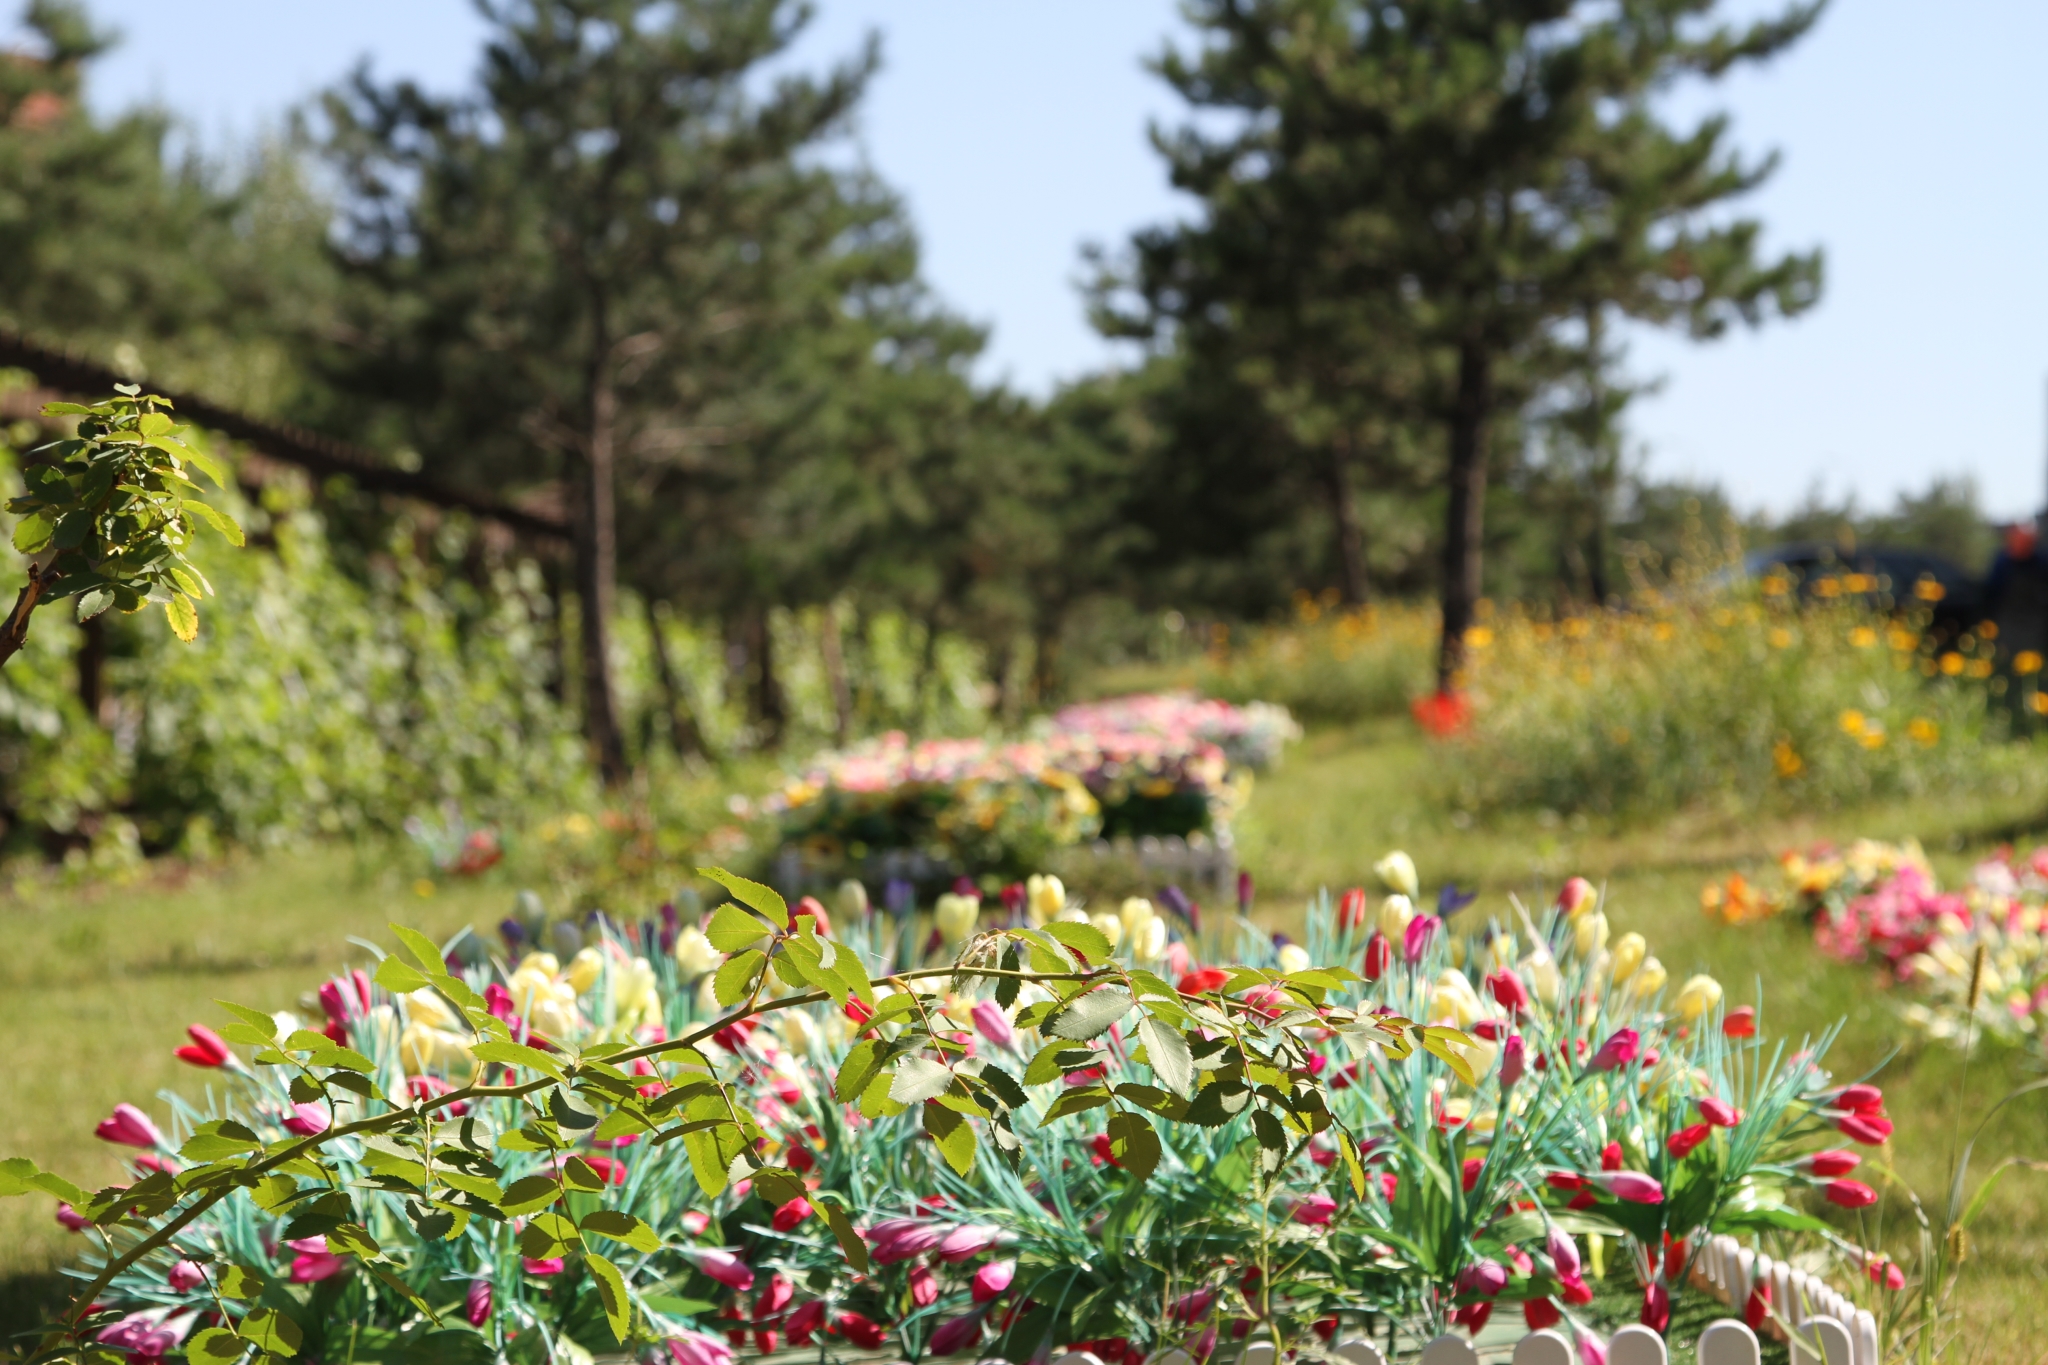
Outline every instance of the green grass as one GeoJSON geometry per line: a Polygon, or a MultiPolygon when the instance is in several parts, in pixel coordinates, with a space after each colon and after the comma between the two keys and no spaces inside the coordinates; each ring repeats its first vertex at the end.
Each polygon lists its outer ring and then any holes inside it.
{"type": "MultiPolygon", "coordinates": [[[[1449,879],[1484,893],[1468,916],[1504,908],[1507,892],[1540,897],[1574,871],[1606,883],[1614,926],[1644,931],[1676,982],[1695,970],[1713,971],[1741,1003],[1760,981],[1767,1026],[1795,1036],[1845,1017],[1849,1025],[1833,1061],[1839,1074],[1884,1067],[1901,1174],[1927,1197],[1943,1188],[1957,1124],[2039,1070],[2027,1054],[1982,1048],[1960,1097],[1961,1060],[1953,1050],[1912,1048],[1894,1013],[1896,999],[1865,973],[1819,957],[1796,922],[1733,930],[1704,920],[1697,906],[1701,883],[1733,865],[1759,865],[1785,847],[1821,838],[1921,836],[1947,878],[1995,842],[2048,835],[2048,817],[2009,798],[1898,804],[1804,820],[1687,814],[1650,827],[1518,818],[1467,828],[1425,803],[1436,755],[1404,720],[1315,732],[1259,788],[1238,829],[1241,860],[1258,876],[1262,914],[1285,926],[1317,887],[1358,885],[1381,852],[1402,846],[1414,856],[1430,889],[1449,879]]],[[[91,1137],[92,1126],[120,1100],[147,1101],[159,1088],[200,1089],[205,1077],[171,1058],[187,1022],[219,1020],[216,997],[267,1008],[293,1007],[331,969],[364,955],[348,937],[386,938],[391,919],[443,934],[466,922],[486,927],[502,916],[514,887],[503,872],[416,896],[417,855],[324,849],[248,860],[206,879],[19,894],[1,906],[0,1027],[10,1058],[0,1073],[0,1154],[28,1156],[87,1185],[121,1178],[116,1152],[91,1137]]],[[[2048,1348],[2038,1301],[2048,1250],[2048,1179],[2018,1172],[1992,1198],[1974,1236],[1961,1302],[1974,1356],[2034,1360],[2048,1348]]],[[[21,1323],[54,1288],[53,1271],[82,1245],[51,1222],[48,1200],[0,1200],[0,1326],[21,1323]]],[[[2048,1100],[2018,1104],[1978,1148],[1980,1172],[2009,1154],[2048,1155],[2048,1100]]]]}

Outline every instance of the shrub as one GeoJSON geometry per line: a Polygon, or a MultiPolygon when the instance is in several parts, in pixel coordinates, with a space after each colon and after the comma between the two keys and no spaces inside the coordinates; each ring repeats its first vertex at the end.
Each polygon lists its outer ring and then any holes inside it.
{"type": "Polygon", "coordinates": [[[1431,687],[1437,619],[1434,609],[1398,604],[1337,612],[1305,596],[1297,600],[1297,622],[1284,626],[1245,629],[1241,640],[1219,626],[1198,678],[1203,693],[1242,703],[1258,698],[1280,704],[1305,722],[1344,723],[1405,712],[1411,700],[1431,687]]]}
{"type": "Polygon", "coordinates": [[[1713,800],[1818,806],[2016,783],[2027,763],[2026,748],[2007,743],[1990,643],[1966,635],[1937,654],[1910,617],[1894,618],[1846,603],[1800,605],[1766,593],[1655,600],[1641,609],[1547,622],[1510,613],[1472,631],[1474,721],[1468,737],[1446,749],[1448,795],[1465,808],[1611,812],[1666,810],[1713,800]]]}

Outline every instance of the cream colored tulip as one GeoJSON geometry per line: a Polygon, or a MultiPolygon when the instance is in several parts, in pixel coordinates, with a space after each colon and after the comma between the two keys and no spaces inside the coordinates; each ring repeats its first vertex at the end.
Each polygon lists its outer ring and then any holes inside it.
{"type": "Polygon", "coordinates": [[[686,926],[677,936],[674,953],[680,973],[687,978],[714,972],[723,963],[723,957],[698,927],[686,926]]]}
{"type": "Polygon", "coordinates": [[[1404,935],[1408,925],[1416,916],[1410,897],[1406,893],[1387,896],[1378,913],[1376,923],[1378,929],[1398,953],[1402,945],[1404,935]]]}
{"type": "Polygon", "coordinates": [[[980,902],[978,897],[948,892],[937,897],[934,910],[935,925],[943,941],[949,945],[957,946],[972,936],[979,916],[980,902]]]}
{"type": "Polygon", "coordinates": [[[1027,880],[1026,906],[1028,918],[1034,926],[1041,926],[1055,918],[1066,907],[1066,891],[1059,877],[1052,875],[1034,875],[1027,880]]]}
{"type": "Polygon", "coordinates": [[[1482,1013],[1481,1003],[1469,980],[1461,971],[1447,970],[1440,974],[1433,985],[1430,1009],[1431,1020],[1447,1021],[1462,1029],[1476,1022],[1482,1013]]]}
{"type": "Polygon", "coordinates": [[[1134,937],[1146,922],[1156,917],[1156,911],[1148,899],[1132,896],[1123,902],[1118,913],[1126,939],[1134,937]]]}
{"type": "Polygon", "coordinates": [[[660,1022],[663,1016],[656,975],[651,964],[645,957],[635,957],[613,974],[613,1000],[615,1019],[621,1025],[630,1029],[660,1022]]]}
{"type": "Polygon", "coordinates": [[[1647,957],[1647,945],[1643,935],[1630,931],[1616,941],[1613,947],[1612,980],[1617,984],[1627,981],[1637,970],[1647,957]]]}
{"type": "Polygon", "coordinates": [[[515,973],[533,971],[538,972],[550,978],[558,976],[561,970],[559,961],[555,955],[551,953],[538,951],[530,953],[517,964],[515,973]]]}
{"type": "Polygon", "coordinates": [[[459,1075],[465,1079],[473,1072],[475,1064],[466,1036],[415,1021],[407,1025],[400,1037],[401,1064],[407,1074],[436,1074],[459,1075]]]}
{"type": "Polygon", "coordinates": [[[1700,974],[1688,979],[1681,987],[1674,1001],[1674,1008],[1679,1017],[1689,1023],[1696,1022],[1713,1011],[1723,999],[1723,989],[1720,983],[1710,975],[1700,974]]]}
{"type": "Polygon", "coordinates": [[[1603,912],[1593,911],[1582,916],[1574,925],[1574,947],[1581,958],[1590,958],[1604,950],[1608,939],[1609,927],[1603,912]]]}
{"type": "Polygon", "coordinates": [[[1486,955],[1490,970],[1495,971],[1507,969],[1514,965],[1518,951],[1518,944],[1515,935],[1510,932],[1498,932],[1486,943],[1486,955]]]}
{"type": "Polygon", "coordinates": [[[430,989],[423,989],[404,996],[409,1022],[419,1023],[426,1026],[460,1033],[466,1031],[467,1025],[443,999],[438,993],[430,989]]]}
{"type": "Polygon", "coordinates": [[[1130,949],[1133,960],[1140,962],[1148,962],[1159,958],[1167,946],[1169,930],[1164,919],[1154,916],[1144,922],[1131,940],[1130,949]]]}
{"type": "Polygon", "coordinates": [[[1099,913],[1089,917],[1087,922],[1103,934],[1113,949],[1121,942],[1123,931],[1123,922],[1118,916],[1105,913],[1099,913]]]}
{"type": "Polygon", "coordinates": [[[1374,871],[1390,891],[1412,900],[1419,895],[1419,880],[1413,860],[1405,852],[1396,850],[1387,854],[1374,865],[1374,871]]]}
{"type": "Polygon", "coordinates": [[[1308,970],[1313,963],[1306,949],[1297,944],[1289,943],[1278,949],[1277,957],[1280,970],[1287,973],[1293,973],[1308,970]]]}
{"type": "Polygon", "coordinates": [[[1539,943],[1519,965],[1519,971],[1530,986],[1532,993],[1545,1004],[1554,1007],[1559,999],[1562,987],[1561,972],[1548,949],[1539,943]]]}
{"type": "Polygon", "coordinates": [[[604,957],[595,947],[586,947],[577,952],[571,960],[565,974],[568,981],[578,996],[587,995],[604,975],[604,957]]]}
{"type": "Polygon", "coordinates": [[[780,1012],[772,1024],[783,1040],[785,1048],[792,1054],[808,1057],[818,1037],[818,1027],[806,1009],[792,1008],[780,1012]]]}

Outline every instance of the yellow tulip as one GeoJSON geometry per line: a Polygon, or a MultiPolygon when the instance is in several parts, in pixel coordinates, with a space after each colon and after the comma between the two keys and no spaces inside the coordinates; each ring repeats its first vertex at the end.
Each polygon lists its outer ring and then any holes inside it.
{"type": "Polygon", "coordinates": [[[1468,1027],[1480,1018],[1482,1006],[1469,980],[1460,970],[1445,970],[1435,981],[1431,998],[1430,1013],[1432,1020],[1448,1020],[1461,1029],[1468,1027]]]}
{"type": "Polygon", "coordinates": [[[1146,922],[1156,917],[1156,911],[1148,899],[1137,897],[1125,899],[1119,910],[1119,918],[1126,937],[1134,937],[1146,922]]]}
{"type": "Polygon", "coordinates": [[[1088,917],[1088,922],[1106,937],[1113,949],[1121,942],[1123,931],[1123,922],[1119,917],[1105,912],[1088,917]]]}
{"type": "Polygon", "coordinates": [[[1665,985],[1667,980],[1666,970],[1656,957],[1650,956],[1642,961],[1640,966],[1632,973],[1628,985],[1631,996],[1646,1001],[1665,985]]]}
{"type": "Polygon", "coordinates": [[[416,1021],[406,1026],[400,1038],[401,1063],[407,1074],[459,1074],[466,1078],[473,1071],[475,1063],[465,1036],[416,1021]]]}
{"type": "Polygon", "coordinates": [[[1386,897],[1377,915],[1376,926],[1381,933],[1398,951],[1408,925],[1416,917],[1411,899],[1406,894],[1396,894],[1386,897]]]}
{"type": "Polygon", "coordinates": [[[602,955],[594,948],[586,947],[574,955],[566,972],[567,979],[578,996],[587,994],[603,975],[604,965],[602,955]]]}
{"type": "Polygon", "coordinates": [[[1523,959],[1519,967],[1520,972],[1529,983],[1533,994],[1547,1005],[1555,1006],[1562,988],[1561,972],[1547,948],[1539,942],[1530,955],[1523,959]]]}
{"type": "Polygon", "coordinates": [[[723,961],[723,957],[699,928],[693,925],[685,927],[677,937],[674,953],[680,972],[687,978],[714,972],[723,961]]]}
{"type": "Polygon", "coordinates": [[[554,954],[545,952],[532,952],[522,959],[515,969],[515,973],[537,971],[550,978],[560,975],[560,962],[554,954]]]}
{"type": "Polygon", "coordinates": [[[662,1022],[662,1007],[655,974],[650,962],[644,957],[636,957],[615,972],[613,979],[613,999],[615,1018],[619,1024],[630,1029],[662,1022]]]}
{"type": "Polygon", "coordinates": [[[1674,1002],[1675,1011],[1683,1021],[1692,1023],[1711,1013],[1721,1002],[1724,989],[1717,980],[1709,975],[1699,974],[1688,979],[1681,987],[1674,1002]]]}
{"type": "Polygon", "coordinates": [[[1164,919],[1155,915],[1144,923],[1133,937],[1130,945],[1131,955],[1136,962],[1147,962],[1157,959],[1166,949],[1169,929],[1164,919]]]}
{"type": "Polygon", "coordinates": [[[1410,856],[1404,852],[1396,850],[1387,854],[1374,865],[1375,874],[1379,877],[1389,890],[1411,900],[1419,894],[1419,882],[1415,866],[1410,856]]]}
{"type": "Polygon", "coordinates": [[[937,897],[934,913],[936,926],[943,941],[949,945],[957,945],[966,941],[973,933],[978,919],[980,902],[978,897],[948,892],[937,897]]]}
{"type": "Polygon", "coordinates": [[[1609,926],[1603,913],[1595,911],[1586,914],[1579,919],[1574,927],[1574,947],[1581,958],[1590,958],[1604,949],[1608,938],[1609,926]]]}
{"type": "Polygon", "coordinates": [[[405,996],[408,1021],[454,1032],[464,1032],[468,1026],[435,991],[430,989],[423,989],[405,996]]]}
{"type": "Polygon", "coordinates": [[[1647,955],[1647,942],[1640,933],[1630,932],[1622,936],[1613,946],[1612,979],[1617,984],[1628,980],[1643,963],[1647,955]]]}
{"type": "Polygon", "coordinates": [[[1306,949],[1297,944],[1289,943],[1280,948],[1277,955],[1280,970],[1287,973],[1306,971],[1311,965],[1311,959],[1306,949]]]}
{"type": "Polygon", "coordinates": [[[1040,926],[1054,919],[1066,906],[1066,891],[1058,876],[1033,874],[1027,881],[1027,914],[1033,926],[1040,926]]]}

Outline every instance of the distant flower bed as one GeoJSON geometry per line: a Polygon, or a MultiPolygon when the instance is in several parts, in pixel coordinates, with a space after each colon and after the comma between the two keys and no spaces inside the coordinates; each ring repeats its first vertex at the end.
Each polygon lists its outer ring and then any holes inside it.
{"type": "Polygon", "coordinates": [[[1753,887],[1738,875],[1705,888],[1702,907],[1731,923],[1750,923],[1779,912],[1798,913],[1811,924],[1817,945],[1842,961],[1875,963],[1919,997],[1902,1011],[1906,1020],[1932,1037],[1960,1041],[1970,1034],[2015,1040],[2042,1036],[2048,1025],[2048,847],[2021,856],[2009,849],[1977,864],[1959,889],[1943,891],[1917,842],[1889,845],[1864,840],[1839,853],[1827,847],[1783,856],[1781,885],[1753,887]]]}
{"type": "Polygon", "coordinates": [[[808,868],[856,873],[866,858],[888,850],[913,850],[929,856],[933,866],[971,875],[1017,876],[1043,865],[1053,850],[1095,837],[1181,836],[1224,828],[1249,794],[1252,770],[1269,766],[1300,731],[1284,708],[1261,704],[1240,707],[1186,696],[1151,694],[1068,707],[1021,740],[970,738],[912,741],[897,731],[851,749],[821,754],[762,804],[780,823],[784,845],[800,850],[808,868]]]}

